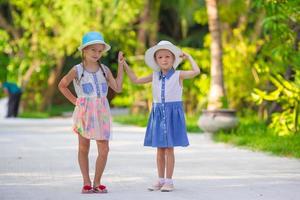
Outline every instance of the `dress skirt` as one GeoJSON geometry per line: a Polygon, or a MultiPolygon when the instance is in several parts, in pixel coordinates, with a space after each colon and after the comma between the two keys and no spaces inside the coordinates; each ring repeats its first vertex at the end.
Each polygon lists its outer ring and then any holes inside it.
{"type": "Polygon", "coordinates": [[[99,140],[111,140],[111,118],[110,109],[108,101],[106,97],[96,98],[98,97],[82,97],[78,98],[77,97],[76,106],[73,113],[73,128],[74,132],[88,139],[99,140]]]}
{"type": "Polygon", "coordinates": [[[146,133],[144,141],[144,146],[148,146],[165,148],[166,147],[185,146],[189,145],[186,129],[185,119],[182,101],[176,102],[154,103],[152,108],[148,122],[146,133]]]}

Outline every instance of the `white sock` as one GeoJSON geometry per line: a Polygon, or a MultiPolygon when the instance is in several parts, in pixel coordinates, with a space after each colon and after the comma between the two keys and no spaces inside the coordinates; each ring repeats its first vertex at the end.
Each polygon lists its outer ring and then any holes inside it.
{"type": "Polygon", "coordinates": [[[159,178],[159,182],[160,184],[164,184],[165,183],[165,179],[163,178],[159,178]]]}
{"type": "Polygon", "coordinates": [[[171,179],[166,178],[165,181],[166,184],[173,184],[173,180],[171,179]]]}

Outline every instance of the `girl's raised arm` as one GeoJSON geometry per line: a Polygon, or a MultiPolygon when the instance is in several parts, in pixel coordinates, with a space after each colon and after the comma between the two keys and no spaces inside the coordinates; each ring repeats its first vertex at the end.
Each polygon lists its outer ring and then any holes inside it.
{"type": "Polygon", "coordinates": [[[76,68],[72,68],[61,80],[58,85],[58,87],[60,91],[69,101],[75,105],[76,105],[76,99],[77,99],[71,92],[68,88],[69,84],[76,78],[77,74],[77,73],[75,69],[76,68]]]}
{"type": "Polygon", "coordinates": [[[108,77],[109,85],[115,92],[120,93],[122,90],[123,74],[124,74],[123,70],[123,66],[125,61],[123,56],[123,52],[119,52],[118,55],[118,70],[116,80],[113,76],[110,70],[107,68],[108,73],[108,77]]]}
{"type": "Polygon", "coordinates": [[[198,75],[199,73],[200,75],[200,69],[197,64],[192,57],[188,54],[183,52],[184,53],[180,56],[184,59],[188,59],[192,66],[192,70],[186,70],[181,71],[180,75],[180,79],[182,80],[185,79],[189,79],[194,77],[198,75]]]}
{"type": "Polygon", "coordinates": [[[139,78],[135,75],[134,71],[129,67],[126,61],[125,60],[124,65],[125,69],[131,81],[136,84],[141,84],[148,83],[152,81],[152,74],[149,75],[145,77],[139,78]]]}

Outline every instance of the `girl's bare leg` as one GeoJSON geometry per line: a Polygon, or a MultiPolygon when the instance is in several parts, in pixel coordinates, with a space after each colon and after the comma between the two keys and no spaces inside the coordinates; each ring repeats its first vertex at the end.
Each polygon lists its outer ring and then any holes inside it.
{"type": "Polygon", "coordinates": [[[157,163],[158,177],[160,178],[164,178],[165,174],[165,149],[167,148],[157,148],[157,163]]]}
{"type": "Polygon", "coordinates": [[[89,161],[88,157],[90,146],[90,140],[83,137],[79,135],[78,134],[79,143],[78,156],[78,160],[80,168],[82,174],[83,180],[84,185],[91,185],[91,181],[89,175],[89,161]]]}
{"type": "Polygon", "coordinates": [[[174,148],[166,148],[165,152],[166,158],[166,178],[168,179],[172,179],[174,168],[175,163],[174,148]]]}
{"type": "Polygon", "coordinates": [[[109,149],[109,142],[105,140],[97,140],[98,156],[96,162],[95,174],[94,181],[94,187],[96,187],[100,185],[101,183],[101,178],[106,165],[109,149]]]}

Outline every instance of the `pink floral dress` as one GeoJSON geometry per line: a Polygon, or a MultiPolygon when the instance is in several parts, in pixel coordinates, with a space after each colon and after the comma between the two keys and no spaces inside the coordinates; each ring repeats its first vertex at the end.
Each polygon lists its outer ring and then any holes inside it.
{"type": "MultiPolygon", "coordinates": [[[[98,140],[111,140],[111,117],[109,104],[107,98],[108,87],[107,82],[101,69],[96,72],[90,72],[85,69],[83,69],[82,64],[77,64],[79,65],[74,66],[77,72],[77,79],[74,80],[73,83],[77,96],[76,106],[73,113],[73,129],[75,133],[79,134],[85,138],[89,139],[98,140]]],[[[107,67],[102,64],[105,73],[107,71],[107,67]]]]}

